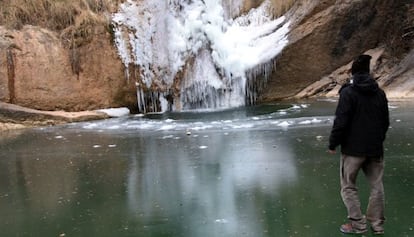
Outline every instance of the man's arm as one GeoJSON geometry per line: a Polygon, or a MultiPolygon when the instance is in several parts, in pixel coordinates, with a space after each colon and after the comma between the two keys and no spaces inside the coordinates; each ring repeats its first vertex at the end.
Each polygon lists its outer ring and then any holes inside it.
{"type": "Polygon", "coordinates": [[[352,103],[350,95],[348,90],[343,91],[340,96],[336,110],[335,117],[329,140],[329,149],[330,153],[335,153],[336,147],[340,145],[344,138],[346,132],[349,125],[352,114],[352,103]]]}

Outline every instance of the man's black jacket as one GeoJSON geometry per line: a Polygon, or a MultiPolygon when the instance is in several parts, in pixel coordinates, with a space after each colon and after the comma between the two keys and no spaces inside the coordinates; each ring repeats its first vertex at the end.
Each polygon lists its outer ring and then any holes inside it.
{"type": "Polygon", "coordinates": [[[389,125],[389,119],[388,102],[384,91],[380,89],[375,80],[367,73],[358,73],[353,76],[353,82],[347,86],[341,89],[339,100],[335,114],[335,118],[329,141],[329,149],[334,151],[337,146],[341,145],[341,152],[346,155],[355,156],[383,156],[383,145],[389,125]]]}

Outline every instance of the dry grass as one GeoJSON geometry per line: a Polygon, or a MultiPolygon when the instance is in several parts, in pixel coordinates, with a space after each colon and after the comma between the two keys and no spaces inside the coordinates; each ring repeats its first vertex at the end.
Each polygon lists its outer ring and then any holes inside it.
{"type": "Polygon", "coordinates": [[[56,31],[61,31],[72,25],[80,24],[83,19],[77,19],[81,16],[82,18],[86,17],[96,18],[97,13],[108,12],[112,10],[118,4],[118,0],[0,0],[0,24],[13,29],[19,29],[25,25],[36,25],[56,31]]]}

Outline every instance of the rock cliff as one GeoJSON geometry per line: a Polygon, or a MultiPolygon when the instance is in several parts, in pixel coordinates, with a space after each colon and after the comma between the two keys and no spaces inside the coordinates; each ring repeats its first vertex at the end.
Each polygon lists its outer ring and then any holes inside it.
{"type": "Polygon", "coordinates": [[[0,26],[0,36],[4,39],[0,46],[0,100],[32,108],[47,110],[58,110],[75,111],[95,109],[116,106],[133,106],[135,86],[124,79],[123,67],[118,58],[116,51],[111,44],[110,35],[103,27],[94,27],[93,32],[94,36],[86,43],[75,48],[67,48],[55,32],[36,26],[25,26],[20,30],[7,30],[0,26]]]}
{"type": "Polygon", "coordinates": [[[367,51],[376,54],[376,59],[372,63],[372,70],[381,86],[386,90],[390,98],[397,98],[412,97],[414,93],[414,85],[412,61],[413,54],[414,22],[413,14],[414,10],[413,1],[390,1],[386,0],[372,1],[367,0],[349,1],[337,1],[333,0],[297,1],[290,14],[296,19],[296,24],[290,35],[290,44],[276,61],[276,69],[273,74],[266,91],[262,95],[261,100],[268,101],[292,97],[329,96],[338,95],[334,91],[328,94],[332,89],[337,88],[349,78],[350,63],[354,57],[367,51]]]}

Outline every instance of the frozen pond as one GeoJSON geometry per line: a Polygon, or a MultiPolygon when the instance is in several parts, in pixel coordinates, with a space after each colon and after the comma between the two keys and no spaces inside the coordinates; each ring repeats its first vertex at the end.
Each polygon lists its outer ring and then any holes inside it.
{"type": "MultiPolygon", "coordinates": [[[[253,237],[288,236],[310,237],[315,236],[342,236],[337,229],[347,218],[339,193],[339,155],[330,155],[326,153],[328,137],[332,122],[336,101],[313,101],[313,102],[277,104],[215,112],[155,114],[144,116],[132,116],[102,121],[72,124],[64,126],[1,133],[0,141],[0,236],[37,236],[162,237],[228,237],[249,236],[253,237]]],[[[386,235],[391,236],[414,236],[414,122],[414,104],[391,102],[391,126],[386,143],[386,168],[384,181],[386,192],[386,235]]],[[[360,176],[362,203],[366,204],[367,188],[364,178],[360,176]]]]}

